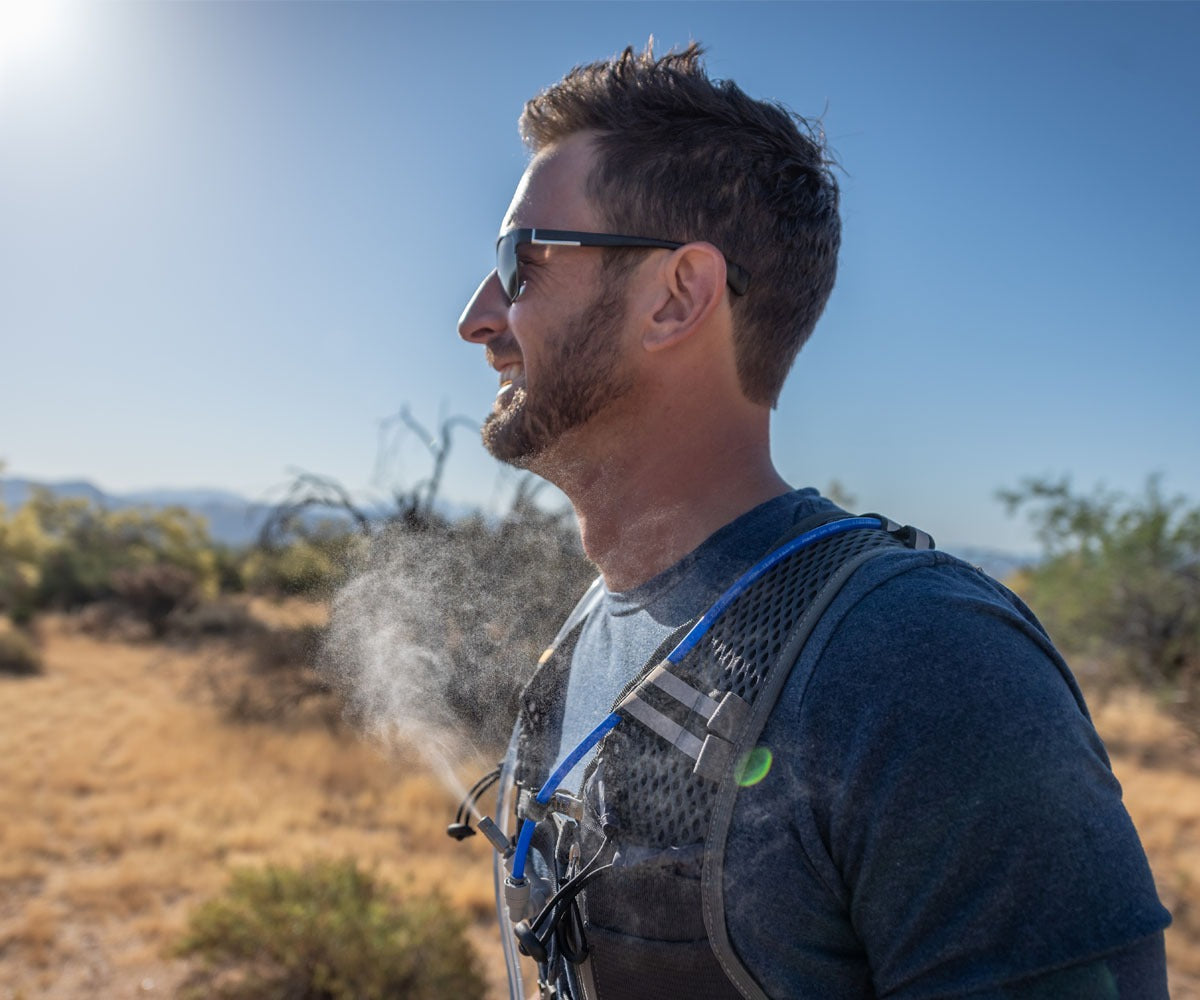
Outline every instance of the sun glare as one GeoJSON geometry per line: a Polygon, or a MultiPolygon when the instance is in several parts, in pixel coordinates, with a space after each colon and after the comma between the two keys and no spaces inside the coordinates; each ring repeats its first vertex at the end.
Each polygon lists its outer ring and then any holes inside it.
{"type": "Polygon", "coordinates": [[[16,71],[38,66],[62,50],[66,34],[68,6],[58,0],[0,0],[0,93],[16,71]]]}

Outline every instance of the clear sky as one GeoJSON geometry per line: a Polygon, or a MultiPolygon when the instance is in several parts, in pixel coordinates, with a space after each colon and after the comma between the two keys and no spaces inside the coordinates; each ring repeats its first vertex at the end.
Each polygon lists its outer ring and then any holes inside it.
{"type": "MultiPolygon", "coordinates": [[[[261,499],[297,467],[334,476],[355,491],[389,485],[372,481],[378,422],[406,404],[431,427],[444,414],[484,415],[496,390],[496,376],[454,332],[458,313],[491,264],[496,229],[526,159],[515,125],[523,101],[572,67],[655,37],[661,49],[702,40],[710,73],[822,120],[842,165],[844,240],[838,286],[813,339],[803,350],[774,420],[774,450],[780,470],[795,484],[843,483],[864,507],[924,526],[944,542],[1029,549],[1029,530],[1007,518],[992,494],[1028,475],[1070,474],[1077,485],[1139,490],[1148,473],[1163,472],[1166,489],[1200,498],[1200,281],[1196,280],[1200,231],[1200,4],[544,3],[540,4],[107,3],[64,7],[42,23],[0,3],[0,457],[11,476],[90,479],[112,492],[159,486],[219,486],[261,499]]],[[[445,496],[486,506],[500,503],[511,485],[470,433],[460,434],[448,467],[445,496]]],[[[429,471],[418,442],[408,439],[391,482],[409,484],[429,471]]]]}

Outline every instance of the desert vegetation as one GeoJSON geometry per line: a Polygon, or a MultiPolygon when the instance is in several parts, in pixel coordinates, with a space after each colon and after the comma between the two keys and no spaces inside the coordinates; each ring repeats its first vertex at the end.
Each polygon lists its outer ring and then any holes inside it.
{"type": "Polygon", "coordinates": [[[180,989],[180,997],[207,1000],[215,996],[235,1000],[254,1000],[266,996],[342,1000],[386,1000],[391,997],[431,1000],[452,996],[482,996],[486,987],[475,957],[464,935],[465,920],[436,895],[418,901],[397,899],[351,859],[311,862],[300,868],[273,866],[237,869],[226,892],[197,908],[176,951],[181,956],[201,956],[202,962],[180,989]]]}
{"type": "Polygon", "coordinates": [[[1200,506],[1191,506],[1184,496],[1166,496],[1157,477],[1150,478],[1141,496],[1130,496],[1099,488],[1086,495],[1072,490],[1069,480],[1031,480],[999,496],[1011,511],[1025,510],[1030,516],[1045,556],[1010,582],[1032,604],[1057,642],[1084,665],[1091,686],[1104,689],[1129,683],[1151,692],[1167,703],[1194,729],[1200,733],[1200,506]]]}
{"type": "MultiPolygon", "coordinates": [[[[444,833],[464,784],[492,766],[505,740],[515,691],[591,574],[569,526],[520,491],[507,517],[439,517],[429,489],[397,496],[392,516],[315,520],[298,515],[350,503],[331,483],[300,479],[258,545],[238,552],[211,543],[204,524],[184,510],[121,512],[40,494],[17,510],[0,510],[0,760],[0,998],[139,996],[451,997],[501,994],[501,968],[491,892],[490,851],[480,837],[455,844],[444,833]],[[440,727],[455,750],[436,772],[410,732],[386,724],[396,715],[440,727]],[[352,663],[378,657],[379,674],[364,676],[352,663]],[[398,675],[405,684],[371,687],[398,675]]],[[[1072,656],[1174,922],[1167,936],[1173,997],[1200,1000],[1200,728],[1197,723],[1199,512],[1150,483],[1142,497],[1073,493],[1068,483],[1028,482],[1005,498],[1035,518],[1046,556],[1012,580],[1072,656]]]]}

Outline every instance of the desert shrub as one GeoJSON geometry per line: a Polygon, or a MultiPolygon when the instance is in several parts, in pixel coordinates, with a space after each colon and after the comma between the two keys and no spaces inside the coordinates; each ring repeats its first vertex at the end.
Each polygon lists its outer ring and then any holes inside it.
{"type": "Polygon", "coordinates": [[[325,628],[313,625],[271,628],[251,618],[245,629],[234,636],[235,642],[228,653],[220,648],[210,651],[197,681],[199,688],[227,721],[238,723],[259,723],[294,725],[317,722],[336,732],[341,724],[341,705],[326,677],[317,670],[324,643],[325,628]]]}
{"type": "Polygon", "coordinates": [[[39,609],[48,607],[71,609],[115,596],[114,574],[167,565],[175,572],[190,574],[198,596],[213,597],[217,591],[217,560],[203,519],[181,508],[108,510],[87,499],[54,497],[48,490],[37,490],[27,502],[12,513],[0,510],[0,608],[15,618],[26,618],[39,609]]]}
{"type": "Polygon", "coordinates": [[[43,530],[35,511],[27,504],[10,513],[0,506],[0,612],[6,612],[15,623],[28,623],[37,607],[44,559],[54,543],[43,530]]]}
{"type": "Polygon", "coordinates": [[[124,642],[143,642],[150,633],[147,620],[119,599],[113,597],[87,603],[72,614],[71,621],[81,632],[103,639],[124,642]]]}
{"type": "Polygon", "coordinates": [[[292,670],[316,667],[320,659],[327,631],[324,626],[309,624],[295,626],[264,629],[255,634],[252,645],[252,671],[262,674],[276,673],[281,670],[292,670]]]}
{"type": "Polygon", "coordinates": [[[109,637],[123,628],[129,616],[128,610],[114,599],[90,602],[76,614],[74,620],[77,627],[86,634],[101,637],[109,637]]]}
{"type": "Polygon", "coordinates": [[[196,603],[197,580],[190,571],[168,564],[154,564],[116,570],[111,574],[110,583],[118,601],[149,625],[153,635],[159,639],[166,634],[169,616],[176,610],[189,608],[196,603]]]}
{"type": "Polygon", "coordinates": [[[241,637],[259,632],[265,627],[253,617],[245,604],[235,599],[219,599],[208,601],[201,601],[186,607],[178,607],[170,613],[167,624],[171,636],[185,639],[214,636],[241,637]]]}
{"type": "Polygon", "coordinates": [[[1044,558],[1013,581],[1060,645],[1109,665],[1115,680],[1130,680],[1166,696],[1200,721],[1200,507],[1190,506],[1183,496],[1166,497],[1153,477],[1138,498],[1099,489],[1087,496],[1073,491],[1067,481],[1034,480],[1001,496],[1011,510],[1027,508],[1044,550],[1044,558]]]}
{"type": "Polygon", "coordinates": [[[32,640],[21,630],[5,624],[0,619],[0,675],[17,676],[29,676],[41,673],[42,663],[40,655],[32,640]]]}
{"type": "Polygon", "coordinates": [[[217,589],[220,594],[232,594],[241,593],[246,589],[245,574],[245,566],[246,554],[245,550],[224,544],[215,544],[212,548],[217,589]]]}
{"type": "Polygon", "coordinates": [[[226,893],[196,909],[176,953],[200,958],[202,965],[179,990],[184,1000],[286,997],[290,1000],[381,1000],[392,997],[429,1000],[482,996],[486,990],[478,958],[464,934],[465,921],[437,898],[400,900],[376,878],[361,871],[352,860],[315,862],[301,868],[272,867],[236,871],[226,893]]]}
{"type": "Polygon", "coordinates": [[[308,535],[295,537],[285,542],[273,542],[261,545],[246,556],[243,568],[243,578],[247,588],[259,593],[327,598],[346,580],[347,567],[360,540],[340,526],[329,525],[308,535]]]}

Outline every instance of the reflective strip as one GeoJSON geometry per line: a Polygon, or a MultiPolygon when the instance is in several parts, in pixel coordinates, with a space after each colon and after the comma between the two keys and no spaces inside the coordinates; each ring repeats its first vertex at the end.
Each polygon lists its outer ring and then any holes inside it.
{"type": "Polygon", "coordinates": [[[617,706],[618,711],[624,711],[692,759],[697,760],[703,747],[703,742],[686,729],[642,700],[635,694],[631,694],[617,706]]]}
{"type": "Polygon", "coordinates": [[[664,664],[660,664],[648,675],[643,683],[652,683],[679,702],[706,719],[710,719],[718,707],[718,703],[699,690],[693,687],[668,670],[664,664]]]}

